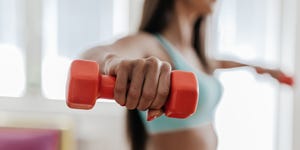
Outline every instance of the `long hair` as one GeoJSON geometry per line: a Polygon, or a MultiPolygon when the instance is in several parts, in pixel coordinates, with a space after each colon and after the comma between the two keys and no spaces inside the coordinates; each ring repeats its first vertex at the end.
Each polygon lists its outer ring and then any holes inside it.
{"type": "MultiPolygon", "coordinates": [[[[172,18],[174,14],[173,12],[175,0],[145,0],[144,5],[142,19],[139,29],[139,31],[147,32],[151,34],[163,32],[172,18]]],[[[130,145],[132,150],[144,150],[148,139],[148,134],[142,121],[139,115],[137,110],[127,110],[127,118],[126,122],[127,128],[127,133],[130,145]]],[[[201,27],[204,23],[204,17],[200,17],[194,22],[193,37],[193,46],[205,71],[210,73],[210,67],[205,53],[204,46],[204,34],[201,33],[201,27]]]]}

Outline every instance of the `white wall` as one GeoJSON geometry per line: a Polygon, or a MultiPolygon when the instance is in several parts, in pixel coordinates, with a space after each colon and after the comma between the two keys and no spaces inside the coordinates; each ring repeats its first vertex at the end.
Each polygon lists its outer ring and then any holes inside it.
{"type": "Polygon", "coordinates": [[[295,90],[294,105],[294,109],[293,114],[294,112],[293,120],[294,118],[293,129],[293,150],[299,150],[300,148],[300,141],[299,143],[300,135],[300,93],[300,87],[299,83],[300,79],[300,66],[299,68],[300,61],[299,56],[300,58],[300,2],[298,1],[296,1],[296,13],[295,11],[296,16],[296,20],[297,28],[294,36],[295,36],[296,41],[295,42],[295,53],[294,57],[295,61],[295,69],[296,85],[295,90]]]}

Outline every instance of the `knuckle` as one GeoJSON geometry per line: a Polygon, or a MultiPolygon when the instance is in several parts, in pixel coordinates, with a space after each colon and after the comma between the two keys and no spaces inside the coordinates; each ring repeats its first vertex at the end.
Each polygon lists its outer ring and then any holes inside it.
{"type": "Polygon", "coordinates": [[[152,101],[154,99],[154,95],[156,95],[152,92],[146,92],[148,91],[144,92],[143,93],[143,97],[145,101],[152,101]]]}
{"type": "Polygon", "coordinates": [[[143,59],[136,59],[135,62],[136,65],[140,65],[145,63],[145,60],[143,59]]]}
{"type": "Polygon", "coordinates": [[[159,98],[166,98],[169,94],[169,90],[167,89],[162,90],[158,91],[157,96],[159,98]]]}
{"type": "Polygon", "coordinates": [[[137,86],[139,85],[134,85],[130,87],[130,92],[134,93],[134,95],[139,96],[141,91],[140,89],[141,88],[137,86]]]}
{"type": "Polygon", "coordinates": [[[146,63],[144,59],[138,59],[135,61],[134,68],[135,66],[135,71],[138,71],[140,73],[144,73],[145,69],[146,69],[145,66],[146,63]]]}
{"type": "Polygon", "coordinates": [[[130,100],[134,100],[138,99],[139,95],[137,92],[129,92],[128,95],[128,99],[130,100]]]}
{"type": "Polygon", "coordinates": [[[148,58],[147,57],[146,65],[150,67],[151,66],[158,66],[160,62],[161,61],[157,58],[152,56],[148,58]]]}
{"type": "Polygon", "coordinates": [[[131,62],[128,60],[122,60],[119,65],[120,69],[129,69],[131,65],[131,62]]]}
{"type": "Polygon", "coordinates": [[[125,92],[126,89],[125,88],[120,86],[116,86],[114,90],[115,95],[120,95],[120,94],[125,92]]]}
{"type": "Polygon", "coordinates": [[[152,63],[148,61],[145,62],[145,67],[148,68],[150,68],[152,65],[152,63]]]}
{"type": "Polygon", "coordinates": [[[171,72],[172,67],[171,67],[170,63],[166,62],[162,62],[161,66],[161,70],[164,71],[171,72]]]}
{"type": "Polygon", "coordinates": [[[130,89],[129,91],[132,93],[136,93],[137,95],[137,91],[139,91],[138,85],[133,85],[131,82],[130,89]]]}
{"type": "Polygon", "coordinates": [[[159,59],[157,57],[151,56],[146,59],[149,61],[153,61],[151,62],[159,61],[159,59]]]}

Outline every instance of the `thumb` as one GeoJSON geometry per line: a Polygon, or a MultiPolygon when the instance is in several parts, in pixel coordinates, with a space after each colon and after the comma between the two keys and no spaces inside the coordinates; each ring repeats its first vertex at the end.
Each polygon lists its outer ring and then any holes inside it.
{"type": "Polygon", "coordinates": [[[147,113],[147,121],[151,121],[155,119],[156,118],[161,117],[159,116],[163,115],[163,110],[161,109],[149,109],[147,113]]]}
{"type": "Polygon", "coordinates": [[[103,74],[108,75],[116,75],[116,72],[118,63],[120,63],[121,59],[121,58],[116,55],[112,54],[109,54],[105,57],[104,62],[101,67],[100,67],[103,74]]]}

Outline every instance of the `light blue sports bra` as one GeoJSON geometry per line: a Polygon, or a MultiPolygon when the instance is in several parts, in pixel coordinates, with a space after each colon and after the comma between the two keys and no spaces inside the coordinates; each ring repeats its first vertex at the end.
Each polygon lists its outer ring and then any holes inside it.
{"type": "Polygon", "coordinates": [[[206,74],[194,68],[186,62],[182,55],[177,51],[175,49],[167,40],[160,35],[156,33],[156,37],[172,59],[174,66],[176,70],[181,70],[193,72],[195,73],[198,79],[199,89],[199,100],[197,110],[195,114],[190,117],[185,119],[181,119],[169,118],[165,116],[162,116],[150,122],[146,121],[147,112],[143,111],[139,111],[139,113],[143,119],[145,125],[148,132],[153,133],[165,132],[170,131],[178,130],[188,128],[196,127],[206,123],[209,123],[213,121],[216,107],[220,100],[223,90],[222,86],[218,80],[214,77],[206,74]]]}

